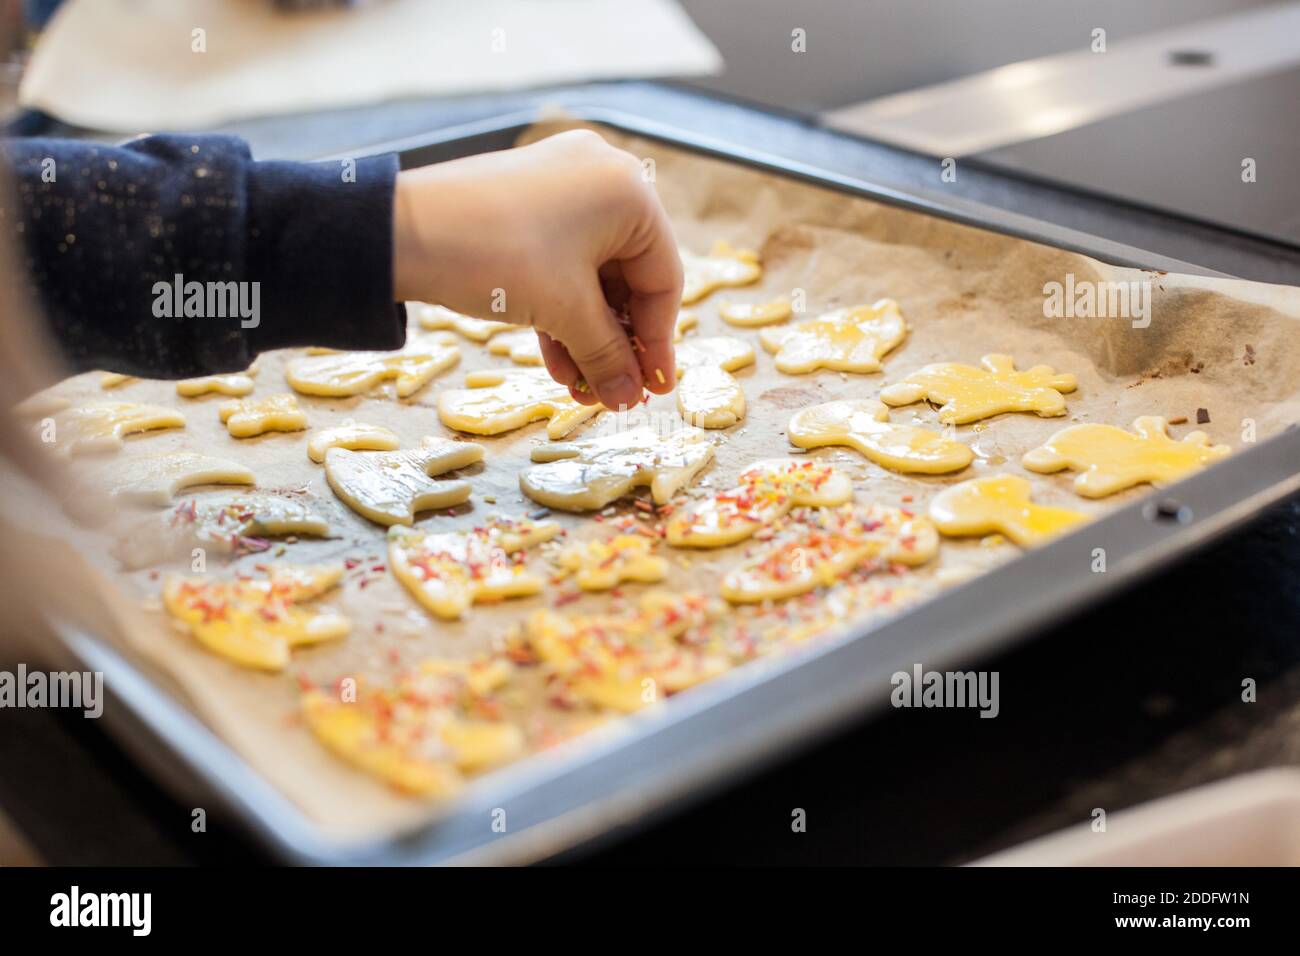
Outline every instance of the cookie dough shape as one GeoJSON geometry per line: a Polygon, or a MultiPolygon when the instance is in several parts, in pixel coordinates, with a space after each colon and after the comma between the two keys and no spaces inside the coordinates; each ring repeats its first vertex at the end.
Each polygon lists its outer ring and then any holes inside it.
{"type": "Polygon", "coordinates": [[[176,392],[180,397],[192,398],[210,394],[219,394],[231,397],[244,397],[252,393],[256,384],[248,372],[214,375],[181,380],[176,383],[176,392]]]}
{"type": "Polygon", "coordinates": [[[241,666],[269,671],[281,671],[289,662],[292,648],[343,638],[350,631],[350,620],[332,609],[303,606],[335,587],[343,576],[343,565],[313,566],[270,565],[261,578],[214,581],[207,577],[173,578],[164,585],[163,605],[172,618],[184,625],[201,645],[241,666]]]}
{"type": "Polygon", "coordinates": [[[185,426],[185,418],[180,412],[163,406],[124,402],[91,402],[55,416],[56,433],[67,438],[66,451],[71,455],[100,454],[118,451],[123,447],[125,437],[129,435],[185,426]]]}
{"type": "Polygon", "coordinates": [[[834,401],[813,406],[796,413],[790,420],[787,433],[792,444],[805,449],[836,445],[849,446],[883,468],[906,474],[944,474],[963,470],[973,459],[973,452],[968,446],[931,430],[911,425],[889,423],[887,407],[874,399],[834,401]]]}
{"type": "Polygon", "coordinates": [[[1073,482],[1074,491],[1084,497],[1100,498],[1143,483],[1162,485],[1179,480],[1230,454],[1232,449],[1225,445],[1212,445],[1206,433],[1194,430],[1179,441],[1168,437],[1168,422],[1161,416],[1141,416],[1133,422],[1133,433],[1106,424],[1086,424],[1071,426],[1057,432],[1041,446],[1026,453],[1021,461],[1026,469],[1041,473],[1051,473],[1067,469],[1079,472],[1073,482]]]}
{"type": "Polygon", "coordinates": [[[505,321],[482,319],[464,315],[443,307],[420,303],[414,304],[418,322],[423,329],[431,331],[444,330],[451,330],[470,340],[481,343],[485,342],[498,333],[516,327],[505,321]]]}
{"type": "Polygon", "coordinates": [[[111,390],[139,381],[138,377],[120,373],[106,372],[101,375],[100,382],[101,389],[106,390],[111,390]]]}
{"type": "Polygon", "coordinates": [[[786,321],[792,314],[792,304],[788,298],[780,298],[766,302],[752,303],[726,302],[719,305],[719,315],[730,325],[747,328],[766,326],[786,321]]]}
{"type": "Polygon", "coordinates": [[[65,396],[59,394],[51,387],[32,394],[13,406],[12,411],[17,416],[25,418],[41,418],[51,416],[72,406],[72,401],[65,396]]]}
{"type": "Polygon", "coordinates": [[[730,373],[754,362],[754,351],[749,345],[738,339],[722,336],[697,339],[677,346],[676,355],[679,383],[677,390],[678,409],[684,420],[698,428],[730,428],[743,419],[746,411],[746,401],[742,386],[730,373]]]}
{"type": "Polygon", "coordinates": [[[412,525],[416,512],[451,507],[467,500],[471,493],[471,485],[465,480],[436,480],[432,477],[482,461],[484,450],[480,445],[426,436],[420,449],[385,452],[366,452],[331,447],[325,454],[325,471],[328,482],[338,497],[355,512],[381,525],[412,525]]]}
{"type": "Polygon", "coordinates": [[[654,554],[654,540],[640,534],[620,534],[608,539],[591,539],[573,542],[561,549],[557,556],[557,562],[561,569],[573,575],[574,581],[580,589],[587,591],[603,591],[611,589],[626,581],[641,583],[653,583],[662,581],[668,572],[667,559],[654,554]]]}
{"type": "Polygon", "coordinates": [[[500,519],[473,530],[430,534],[418,529],[392,527],[388,533],[389,558],[393,573],[422,606],[438,617],[451,620],[463,617],[472,604],[536,594],[542,589],[543,579],[531,572],[525,564],[511,558],[531,546],[553,538],[562,531],[557,522],[500,519]]]}
{"type": "Polygon", "coordinates": [[[674,328],[674,342],[680,342],[684,339],[685,334],[698,326],[699,320],[698,315],[693,311],[683,310],[679,312],[674,328]]]}
{"type": "Polygon", "coordinates": [[[762,277],[762,268],[755,253],[744,250],[734,250],[727,243],[720,241],[715,243],[709,255],[705,256],[697,255],[684,249],[680,250],[684,273],[682,304],[687,305],[697,302],[719,288],[747,286],[756,282],[762,277]]]}
{"type": "Polygon", "coordinates": [[[663,505],[695,477],[713,457],[713,447],[702,430],[692,427],[683,428],[665,437],[649,425],[569,443],[550,444],[533,449],[531,456],[535,464],[520,473],[520,487],[525,495],[542,505],[560,510],[577,512],[600,509],[638,487],[649,486],[654,502],[663,505]]]}
{"type": "Polygon", "coordinates": [[[523,755],[525,739],[518,727],[507,721],[483,720],[468,715],[480,709],[492,691],[509,678],[498,661],[469,662],[433,660],[403,675],[390,687],[372,687],[361,681],[355,701],[344,701],[337,695],[314,689],[305,693],[300,704],[306,725],[326,748],[348,763],[410,796],[445,798],[454,795],[464,785],[464,774],[479,771],[523,755]]]}
{"type": "Polygon", "coordinates": [[[443,424],[452,429],[479,435],[493,435],[515,430],[540,419],[548,419],[547,434],[552,440],[564,438],[580,425],[603,410],[603,405],[586,406],[575,401],[567,388],[554,380],[544,368],[472,372],[465,377],[466,389],[446,389],[438,395],[438,413],[443,424]]]}
{"type": "Polygon", "coordinates": [[[191,487],[210,484],[251,486],[255,484],[255,475],[250,469],[232,460],[190,452],[177,452],[163,455],[140,458],[125,464],[110,475],[109,484],[111,495],[136,504],[159,507],[170,506],[176,493],[191,487]]]}
{"type": "Polygon", "coordinates": [[[702,632],[721,615],[721,608],[698,593],[674,594],[652,589],[644,594],[635,610],[618,614],[578,614],[567,616],[546,608],[529,617],[522,634],[526,649],[539,661],[551,687],[598,711],[630,713],[723,673],[732,666],[725,656],[705,652],[681,640],[689,631],[702,632]]]}
{"type": "Polygon", "coordinates": [[[869,561],[915,567],[929,562],[938,551],[938,534],[929,520],[889,506],[848,504],[838,508],[804,509],[795,515],[766,551],[749,559],[723,576],[721,595],[734,605],[783,600],[832,585],[869,561]]]}
{"type": "Polygon", "coordinates": [[[488,344],[488,350],[491,354],[505,356],[517,365],[534,366],[542,366],[544,361],[538,336],[532,329],[525,328],[499,334],[493,337],[488,344]]]}
{"type": "Polygon", "coordinates": [[[929,516],[941,533],[947,536],[972,536],[1000,533],[1022,547],[1036,547],[1090,519],[1087,515],[1072,510],[1035,504],[1030,500],[1032,489],[1029,480],[1015,475],[996,475],[965,481],[944,490],[930,502],[929,516]]]}
{"type": "Polygon", "coordinates": [[[812,461],[788,459],[759,460],[742,473],[736,486],[673,514],[667,524],[666,534],[669,544],[675,547],[712,548],[728,546],[748,538],[761,528],[769,526],[796,507],[825,507],[842,505],[853,497],[853,487],[850,478],[830,466],[812,461]]]}
{"type": "Polygon", "coordinates": [[[223,402],[218,408],[219,419],[226,424],[230,436],[237,438],[249,438],[269,432],[293,432],[308,428],[307,418],[292,394],[280,393],[260,400],[246,399],[223,402]]]}
{"type": "Polygon", "coordinates": [[[759,338],[764,348],[775,356],[775,366],[779,371],[789,374],[806,374],[821,368],[844,372],[872,373],[881,371],[881,359],[901,343],[906,335],[907,327],[897,302],[890,299],[882,299],[873,304],[837,309],[791,326],[762,329],[759,338]]]}
{"type": "Polygon", "coordinates": [[[939,405],[939,422],[946,424],[965,424],[1006,412],[1033,412],[1046,418],[1066,414],[1064,394],[1076,390],[1077,382],[1073,374],[1058,374],[1051,366],[1039,365],[1023,371],[1016,371],[1013,356],[991,353],[981,359],[983,368],[957,363],[939,363],[926,366],[897,383],[886,386],[879,396],[887,405],[900,406],[926,400],[939,405]]]}
{"type": "Polygon", "coordinates": [[[401,445],[397,434],[385,427],[349,421],[341,425],[316,431],[309,437],[307,449],[310,460],[316,463],[323,463],[330,448],[341,448],[350,450],[385,451],[397,450],[401,445]]]}
{"type": "Polygon", "coordinates": [[[393,380],[398,398],[408,398],[424,387],[435,377],[458,362],[460,358],[459,347],[445,339],[425,339],[412,342],[402,349],[394,352],[349,352],[302,357],[291,361],[286,368],[286,379],[291,387],[302,394],[329,397],[348,397],[366,393],[384,381],[393,380]]]}

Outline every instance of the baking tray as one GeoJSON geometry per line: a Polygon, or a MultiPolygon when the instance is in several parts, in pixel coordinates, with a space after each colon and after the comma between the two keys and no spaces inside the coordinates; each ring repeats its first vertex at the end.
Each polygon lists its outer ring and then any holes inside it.
{"type": "MultiPolygon", "coordinates": [[[[520,863],[536,860],[639,826],[673,806],[736,780],[839,726],[886,706],[892,674],[919,662],[938,670],[972,665],[1129,586],[1252,519],[1268,506],[1300,492],[1300,429],[1293,425],[1280,434],[1161,491],[1146,496],[1035,552],[1035,562],[1012,561],[882,622],[847,628],[841,639],[778,660],[749,663],[658,708],[631,716],[610,732],[521,761],[477,779],[433,820],[397,837],[343,842],[323,831],[146,672],[93,635],[51,618],[57,636],[82,667],[105,673],[107,726],[129,752],[174,792],[210,807],[214,800],[279,858],[293,863],[356,864],[520,863]],[[1106,573],[1064,572],[1089,566],[1097,547],[1107,549],[1106,573]],[[496,833],[491,824],[498,809],[506,810],[507,832],[496,833]]],[[[591,108],[574,117],[827,188],[1089,255],[1117,265],[1207,275],[1219,273],[1024,216],[958,199],[903,191],[729,145],[626,114],[591,108]]],[[[531,111],[374,147],[363,154],[398,151],[404,169],[510,146],[540,115],[531,111]]]]}

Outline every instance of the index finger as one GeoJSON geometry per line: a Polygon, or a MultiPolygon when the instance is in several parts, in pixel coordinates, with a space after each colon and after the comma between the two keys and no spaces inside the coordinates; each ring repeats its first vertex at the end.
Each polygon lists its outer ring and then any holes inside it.
{"type": "Polygon", "coordinates": [[[682,262],[668,218],[656,198],[651,215],[650,228],[642,235],[641,248],[628,257],[620,257],[621,271],[629,292],[628,310],[635,354],[641,367],[645,384],[650,391],[660,394],[671,392],[676,384],[673,338],[677,316],[680,309],[683,279],[682,262]]]}

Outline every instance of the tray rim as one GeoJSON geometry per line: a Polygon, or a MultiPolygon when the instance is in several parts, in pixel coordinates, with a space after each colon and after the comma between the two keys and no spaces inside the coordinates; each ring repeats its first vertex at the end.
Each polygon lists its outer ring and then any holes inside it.
{"type": "MultiPolygon", "coordinates": [[[[984,608],[981,640],[953,634],[929,643],[927,668],[988,658],[1088,602],[1133,586],[1152,573],[1254,518],[1268,506],[1300,492],[1300,429],[1293,424],[1281,434],[1237,454],[1176,485],[1141,498],[1034,553],[1042,558],[1032,566],[1055,568],[1105,542],[1112,570],[1058,594],[1050,588],[1033,591],[1034,599],[1011,608],[998,593],[1016,594],[1027,577],[1017,559],[885,620],[850,629],[837,639],[774,661],[754,662],[676,699],[671,707],[632,716],[602,737],[531,757],[483,776],[434,816],[395,836],[335,838],[269,782],[199,718],[108,643],[50,616],[53,631],[73,657],[105,675],[107,725],[118,740],[174,789],[210,792],[259,841],[286,862],[313,864],[495,864],[533,861],[585,844],[619,829],[642,825],[653,814],[727,783],[731,771],[749,773],[839,725],[885,706],[884,688],[844,686],[829,700],[817,676],[816,709],[798,719],[766,707],[729,737],[727,750],[702,766],[699,753],[646,781],[634,762],[611,792],[560,801],[574,806],[547,807],[545,789],[616,769],[638,748],[677,750],[673,731],[711,718],[724,724],[765,688],[769,694],[820,674],[833,680],[854,648],[935,625],[950,608],[961,608],[962,632],[973,629],[970,605],[984,608]],[[481,816],[508,800],[526,800],[543,792],[541,813],[521,829],[495,836],[481,816]],[[1167,500],[1190,509],[1190,520],[1165,520],[1155,504],[1167,500]],[[1047,608],[1048,593],[1064,600],[1047,608]]],[[[789,177],[974,226],[1076,251],[1118,265],[1220,277],[1218,272],[1039,220],[954,197],[926,196],[846,176],[684,131],[615,110],[578,107],[570,116],[789,177]]],[[[508,146],[514,135],[544,116],[536,108],[377,145],[334,158],[440,150],[468,156],[480,142],[508,146]]],[[[692,730],[685,741],[698,752],[700,734],[692,730]]],[[[786,691],[787,704],[815,701],[786,691]]]]}

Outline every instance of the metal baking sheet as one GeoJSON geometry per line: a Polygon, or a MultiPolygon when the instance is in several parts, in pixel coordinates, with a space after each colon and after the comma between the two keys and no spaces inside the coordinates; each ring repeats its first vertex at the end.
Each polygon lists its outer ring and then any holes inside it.
{"type": "MultiPolygon", "coordinates": [[[[1163,491],[1136,501],[1035,552],[1038,560],[1010,562],[883,622],[852,630],[836,642],[786,658],[749,664],[675,699],[672,705],[628,718],[623,732],[596,741],[569,757],[545,754],[496,771],[476,781],[437,819],[397,838],[344,843],[331,838],[170,694],[95,636],[53,623],[66,648],[84,667],[104,672],[109,701],[104,718],[121,743],[162,781],[184,794],[218,801],[274,854],[288,862],[377,864],[516,863],[536,860],[641,824],[675,804],[732,781],[830,730],[886,705],[892,673],[923,659],[929,668],[968,666],[1112,594],[1246,522],[1273,503],[1300,492],[1300,428],[1295,427],[1163,491]],[[1104,574],[1060,574],[1060,567],[1081,567],[1104,544],[1110,569],[1104,574]],[[509,807],[509,832],[496,834],[490,824],[498,807],[509,807]]],[[[1215,274],[1165,257],[969,202],[909,194],[763,156],[619,114],[591,110],[579,118],[829,188],[1086,254],[1115,264],[1177,272],[1215,274]]],[[[386,144],[368,152],[399,151],[407,168],[509,146],[538,117],[529,113],[443,132],[419,141],[386,144]]]]}

